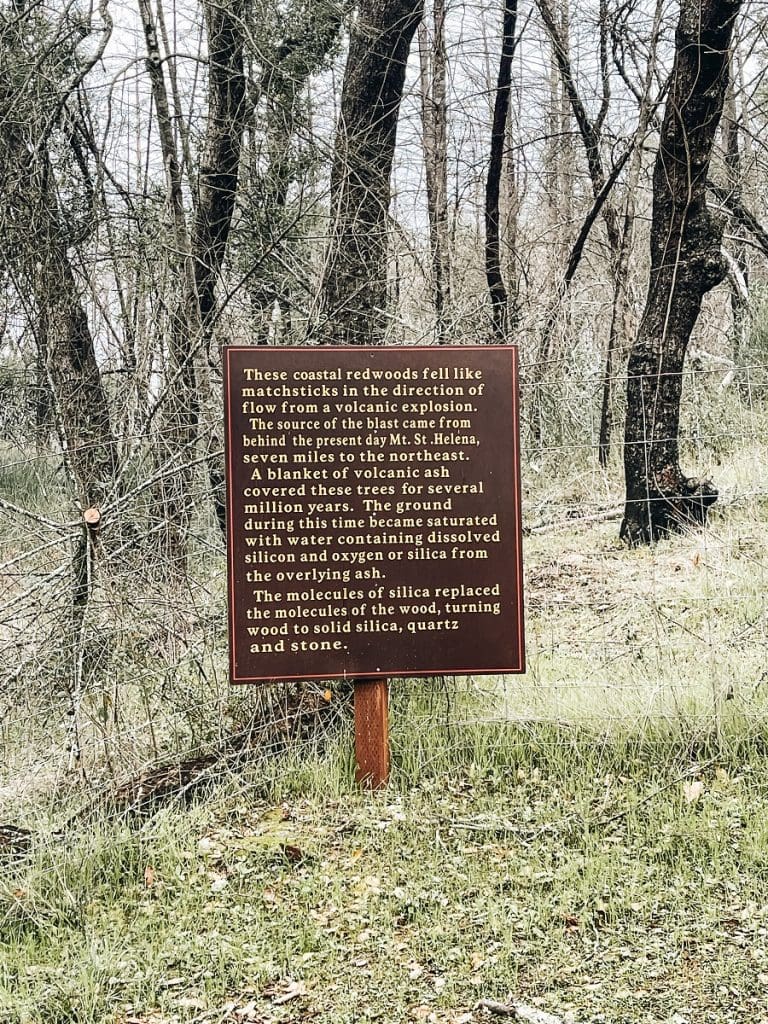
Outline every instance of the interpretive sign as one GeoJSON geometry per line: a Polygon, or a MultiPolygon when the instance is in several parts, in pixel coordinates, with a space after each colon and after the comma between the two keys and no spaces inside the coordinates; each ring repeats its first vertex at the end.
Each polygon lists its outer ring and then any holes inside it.
{"type": "Polygon", "coordinates": [[[227,452],[230,653],[233,682],[285,679],[522,672],[524,659],[516,348],[486,346],[366,348],[229,347],[224,349],[227,452]]]}

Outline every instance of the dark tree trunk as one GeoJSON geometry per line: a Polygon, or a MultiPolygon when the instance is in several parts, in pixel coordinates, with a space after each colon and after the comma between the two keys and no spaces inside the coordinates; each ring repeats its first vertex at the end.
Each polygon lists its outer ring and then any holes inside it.
{"type": "MultiPolygon", "coordinates": [[[[78,487],[80,500],[85,506],[102,504],[117,475],[117,448],[111,425],[108,404],[95,354],[94,342],[68,251],[72,240],[59,206],[51,161],[47,150],[43,150],[27,178],[23,202],[18,204],[30,221],[19,220],[14,226],[20,239],[27,230],[29,235],[16,253],[6,252],[6,259],[26,292],[34,296],[37,313],[36,332],[41,391],[39,408],[43,416],[52,410],[64,452],[65,462],[78,487]]],[[[20,162],[25,158],[20,149],[16,155],[20,162]]]]}
{"type": "MultiPolygon", "coordinates": [[[[205,378],[217,312],[216,289],[220,278],[230,232],[238,188],[240,159],[247,114],[246,89],[243,54],[245,39],[243,0],[229,0],[229,3],[211,3],[204,5],[208,44],[208,112],[205,141],[200,165],[196,206],[191,239],[191,251],[202,341],[202,361],[205,378]]],[[[215,515],[222,533],[226,534],[226,504],[224,462],[219,452],[223,444],[216,427],[209,423],[206,433],[207,469],[215,515]]]]}
{"type": "Polygon", "coordinates": [[[102,504],[117,474],[117,447],[112,433],[107,401],[95,355],[92,337],[63,241],[46,239],[40,248],[34,276],[34,291],[46,341],[45,366],[52,389],[59,428],[65,448],[65,456],[79,487],[81,501],[88,506],[102,504]]]}
{"type": "Polygon", "coordinates": [[[485,206],[485,269],[491,304],[494,340],[506,342],[508,331],[508,296],[501,269],[500,210],[499,200],[510,97],[511,71],[516,44],[515,33],[517,18],[517,0],[505,0],[502,35],[502,50],[500,59],[492,122],[490,158],[486,181],[485,206]]]}
{"type": "Polygon", "coordinates": [[[229,3],[206,3],[205,10],[208,44],[208,113],[206,133],[199,173],[196,207],[192,233],[192,250],[195,280],[201,322],[206,342],[210,342],[216,311],[216,288],[223,264],[233,216],[238,186],[240,158],[247,111],[243,57],[244,43],[244,3],[240,0],[229,0],[229,3]]]}
{"type": "Polygon", "coordinates": [[[321,293],[324,338],[329,342],[344,344],[382,344],[386,332],[387,278],[387,218],[390,200],[390,178],[395,149],[397,124],[411,42],[423,12],[423,0],[362,0],[352,32],[344,79],[331,178],[331,208],[330,241],[321,293]]]}
{"type": "Polygon", "coordinates": [[[718,493],[710,482],[685,477],[680,467],[678,438],[683,365],[688,343],[706,292],[725,279],[726,267],[721,251],[722,226],[706,206],[706,181],[715,136],[722,111],[728,76],[729,52],[733,27],[742,0],[683,0],[676,35],[676,53],[654,172],[651,236],[651,272],[646,306],[629,362],[625,440],[626,507],[620,535],[630,544],[648,543],[684,526],[703,523],[718,493]]]}

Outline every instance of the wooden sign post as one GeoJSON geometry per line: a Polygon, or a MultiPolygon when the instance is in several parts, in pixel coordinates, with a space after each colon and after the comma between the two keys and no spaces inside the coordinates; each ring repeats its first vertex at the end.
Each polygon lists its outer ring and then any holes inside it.
{"type": "Polygon", "coordinates": [[[374,678],[356,679],[354,685],[355,744],[355,779],[357,783],[373,790],[382,788],[389,780],[390,762],[388,707],[388,681],[374,678]]]}
{"type": "Polygon", "coordinates": [[[225,391],[230,659],[232,682],[341,678],[355,680],[356,778],[375,788],[387,782],[389,765],[387,680],[394,677],[523,672],[524,657],[516,348],[488,346],[384,348],[311,348],[225,347],[225,391]]]}

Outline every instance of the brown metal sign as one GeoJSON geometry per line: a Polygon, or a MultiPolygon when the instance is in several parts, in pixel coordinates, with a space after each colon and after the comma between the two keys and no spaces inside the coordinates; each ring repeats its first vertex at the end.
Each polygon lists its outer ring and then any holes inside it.
{"type": "Polygon", "coordinates": [[[231,673],[234,683],[284,679],[524,672],[517,364],[516,348],[487,346],[371,348],[232,347],[224,348],[227,452],[229,608],[231,673]]]}

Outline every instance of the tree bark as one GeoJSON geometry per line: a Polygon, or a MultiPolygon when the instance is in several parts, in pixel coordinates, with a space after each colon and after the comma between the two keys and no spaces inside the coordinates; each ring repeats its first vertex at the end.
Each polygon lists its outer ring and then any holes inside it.
{"type": "Polygon", "coordinates": [[[165,385],[154,452],[157,465],[172,467],[159,480],[155,495],[157,510],[164,524],[160,534],[161,552],[175,570],[181,571],[186,565],[188,531],[191,518],[191,464],[197,438],[200,404],[195,371],[195,355],[201,332],[190,240],[184,207],[182,175],[174,138],[172,120],[156,27],[149,0],[137,0],[146,42],[146,63],[156,112],[157,124],[166,176],[168,201],[172,223],[173,251],[169,253],[169,260],[179,286],[171,308],[168,335],[168,357],[165,372],[165,385]]]}
{"type": "Polygon", "coordinates": [[[450,300],[450,268],[447,187],[447,124],[445,22],[445,0],[433,0],[433,29],[431,41],[426,21],[420,22],[418,34],[421,75],[421,95],[425,176],[432,262],[432,285],[437,324],[437,340],[443,344],[447,339],[447,311],[450,300]]]}
{"type": "Polygon", "coordinates": [[[651,273],[645,309],[629,362],[624,456],[626,483],[626,505],[620,536],[630,544],[649,543],[687,525],[702,524],[718,494],[712,483],[685,476],[679,464],[679,427],[683,364],[690,336],[700,312],[703,296],[725,278],[726,266],[721,250],[723,225],[706,206],[707,175],[727,84],[731,36],[742,0],[683,0],[676,35],[676,53],[654,172],[651,235],[651,273]]]}
{"type": "Polygon", "coordinates": [[[485,205],[485,270],[491,304],[493,332],[494,339],[501,343],[506,342],[509,330],[508,295],[501,268],[500,192],[511,88],[511,70],[516,44],[517,0],[505,0],[502,34],[502,49],[499,66],[491,132],[490,158],[486,180],[485,205]]]}
{"type": "Polygon", "coordinates": [[[383,344],[387,325],[387,217],[390,201],[390,177],[395,151],[397,124],[411,42],[423,12],[423,0],[362,0],[352,32],[344,78],[331,177],[331,208],[330,239],[321,291],[324,340],[339,344],[383,344]]]}
{"type": "Polygon", "coordinates": [[[599,434],[598,457],[601,467],[608,468],[613,427],[614,374],[618,363],[626,361],[629,339],[634,335],[628,290],[631,254],[634,246],[636,198],[643,161],[643,142],[657,110],[658,100],[652,101],[651,95],[656,74],[658,45],[665,0],[656,0],[647,64],[642,89],[637,95],[639,109],[637,126],[634,135],[635,141],[626,183],[626,198],[618,251],[614,255],[613,275],[614,281],[612,308],[608,342],[606,350],[599,434]]]}
{"type": "MultiPolygon", "coordinates": [[[[733,277],[731,292],[733,359],[737,367],[742,367],[748,332],[749,306],[749,269],[745,244],[743,238],[736,238],[731,247],[737,273],[728,276],[733,277]]],[[[724,103],[724,126],[725,166],[727,186],[736,204],[742,204],[742,191],[743,173],[740,140],[740,126],[732,67],[731,73],[724,103]]]]}
{"type": "MultiPolygon", "coordinates": [[[[243,56],[245,39],[243,0],[204,4],[208,44],[208,110],[206,132],[198,179],[196,204],[190,245],[194,272],[195,296],[202,335],[201,358],[205,380],[217,310],[216,289],[220,279],[231,228],[238,188],[240,160],[247,115],[246,87],[243,56]]],[[[226,508],[224,459],[217,453],[223,446],[217,425],[219,416],[208,408],[206,438],[208,475],[215,515],[222,533],[226,535],[226,508]]]]}
{"type": "Polygon", "coordinates": [[[208,109],[206,131],[198,178],[197,199],[191,241],[196,289],[201,322],[205,337],[204,351],[207,356],[213,329],[216,309],[216,287],[221,274],[234,211],[239,179],[239,168],[247,111],[243,55],[245,6],[242,0],[229,0],[225,3],[205,3],[205,11],[208,45],[208,109]]]}

